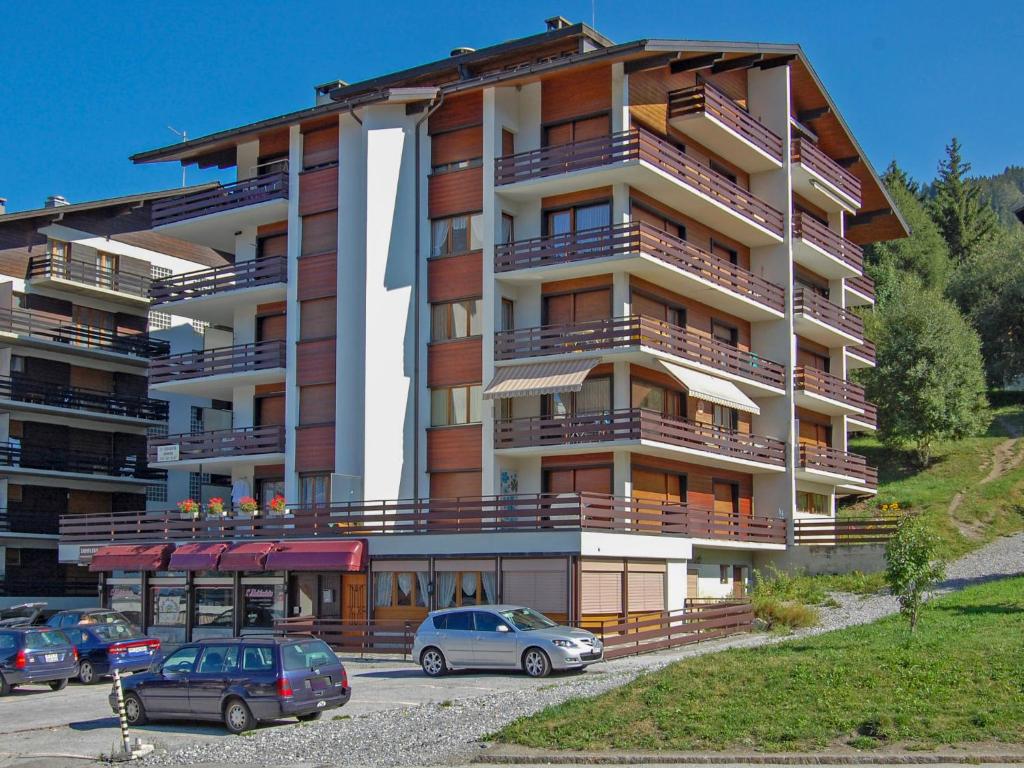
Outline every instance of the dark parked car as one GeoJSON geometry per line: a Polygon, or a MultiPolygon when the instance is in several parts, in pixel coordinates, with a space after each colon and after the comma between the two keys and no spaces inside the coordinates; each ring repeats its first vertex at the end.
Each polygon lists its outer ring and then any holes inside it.
{"type": "MultiPolygon", "coordinates": [[[[243,638],[203,640],[182,646],[144,673],[133,675],[124,681],[125,708],[129,725],[142,725],[148,721],[181,719],[223,721],[228,731],[238,733],[253,729],[260,722],[292,716],[304,721],[317,719],[323,711],[343,706],[351,696],[345,669],[333,651],[321,640],[283,636],[248,636],[243,638]]],[[[114,693],[110,697],[111,708],[117,712],[114,693]]]]}
{"type": "Polygon", "coordinates": [[[103,608],[86,608],[60,611],[50,616],[46,623],[49,627],[61,629],[82,624],[109,624],[120,623],[135,627],[134,623],[125,615],[117,611],[103,608]]]}
{"type": "Polygon", "coordinates": [[[85,685],[95,684],[102,677],[111,675],[115,668],[122,672],[137,672],[147,670],[159,657],[161,644],[159,639],[147,637],[125,623],[118,622],[106,624],[81,624],[62,630],[78,651],[79,665],[78,680],[85,685]]]}
{"type": "Polygon", "coordinates": [[[45,624],[54,611],[47,610],[47,603],[27,603],[13,606],[0,610],[0,628],[37,626],[45,624]]]}
{"type": "Polygon", "coordinates": [[[62,631],[41,627],[35,628],[0,629],[0,697],[8,694],[14,687],[25,684],[41,684],[48,683],[53,690],[61,690],[67,685],[68,679],[78,674],[77,651],[62,631]]]}

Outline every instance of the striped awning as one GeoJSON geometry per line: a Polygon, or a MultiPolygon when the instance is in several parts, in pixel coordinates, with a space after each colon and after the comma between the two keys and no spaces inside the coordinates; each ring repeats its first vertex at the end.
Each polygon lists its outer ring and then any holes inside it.
{"type": "Polygon", "coordinates": [[[671,363],[661,361],[661,365],[666,369],[668,373],[685,387],[691,397],[738,410],[754,414],[760,414],[760,408],[734,384],[728,381],[694,370],[671,363]]]}
{"type": "Polygon", "coordinates": [[[559,361],[503,367],[498,369],[494,377],[483,393],[484,399],[493,399],[521,397],[562,392],[579,392],[588,374],[598,363],[598,359],[573,359],[559,361]]]}

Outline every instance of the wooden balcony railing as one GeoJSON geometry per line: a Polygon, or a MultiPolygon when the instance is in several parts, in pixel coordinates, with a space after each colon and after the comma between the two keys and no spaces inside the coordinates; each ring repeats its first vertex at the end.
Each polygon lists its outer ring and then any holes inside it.
{"type": "Polygon", "coordinates": [[[147,467],[144,457],[137,455],[116,456],[111,454],[68,447],[45,447],[12,442],[0,442],[0,466],[28,469],[33,469],[137,479],[162,479],[167,474],[160,470],[152,470],[147,467]]]}
{"type": "Polygon", "coordinates": [[[877,469],[868,465],[865,457],[858,454],[842,451],[831,447],[801,444],[799,448],[799,462],[800,466],[807,469],[852,477],[872,489],[877,487],[877,469]]]}
{"type": "Polygon", "coordinates": [[[155,421],[166,421],[168,417],[168,402],[142,396],[126,395],[83,388],[53,384],[35,380],[21,375],[11,376],[0,376],[0,398],[19,402],[155,421]]]}
{"type": "Polygon", "coordinates": [[[677,356],[778,388],[785,388],[785,367],[781,364],[735,348],[714,339],[698,335],[684,328],[644,316],[628,316],[568,324],[500,331],[495,334],[495,357],[499,360],[570,353],[612,350],[617,348],[640,346],[677,356]]]}
{"type": "Polygon", "coordinates": [[[29,311],[13,309],[0,309],[0,332],[29,336],[79,347],[143,358],[149,358],[169,352],[169,342],[150,338],[147,333],[122,334],[109,330],[60,320],[53,317],[29,311]]]}
{"type": "Polygon", "coordinates": [[[596,531],[649,535],[669,535],[763,543],[786,543],[786,522],[778,519],[728,514],[675,502],[633,499],[586,492],[571,492],[472,497],[353,502],[307,507],[288,506],[288,513],[254,518],[221,516],[195,520],[175,510],[104,513],[95,515],[67,515],[60,517],[61,540],[69,542],[145,542],[255,538],[280,539],[385,535],[473,533],[532,531],[596,531]]]}
{"type": "Polygon", "coordinates": [[[874,343],[866,339],[859,344],[848,347],[849,351],[861,358],[867,360],[872,364],[876,364],[876,347],[874,343]]]}
{"type": "Polygon", "coordinates": [[[873,403],[865,401],[862,406],[863,414],[851,415],[849,418],[858,423],[867,425],[873,428],[877,428],[878,424],[878,417],[877,406],[873,403]]]}
{"type": "Polygon", "coordinates": [[[155,201],[152,206],[152,223],[153,227],[277,199],[288,199],[288,172],[275,172],[217,187],[175,197],[155,201]]]}
{"type": "Polygon", "coordinates": [[[181,300],[231,291],[287,282],[287,260],[283,255],[239,262],[232,265],[201,270],[163,278],[153,282],[150,295],[154,305],[158,305],[181,300]]]}
{"type": "Polygon", "coordinates": [[[285,442],[285,429],[281,425],[264,426],[171,435],[160,438],[151,438],[149,442],[149,462],[156,462],[157,446],[178,444],[180,461],[216,458],[233,455],[248,455],[284,452],[285,442]]]}
{"type": "Polygon", "coordinates": [[[793,520],[794,543],[798,545],[848,545],[884,543],[894,535],[902,517],[898,515],[868,516],[861,515],[854,517],[832,518],[805,518],[793,520]]]}
{"type": "Polygon", "coordinates": [[[866,274],[862,274],[855,277],[846,279],[846,285],[851,289],[868,298],[873,302],[876,298],[874,281],[866,274]]]}
{"type": "Polygon", "coordinates": [[[601,227],[501,244],[495,250],[495,272],[502,272],[613,257],[625,257],[643,253],[707,282],[781,312],[784,308],[784,291],[782,287],[768,281],[739,266],[646,223],[631,222],[610,227],[601,227]]]}
{"type": "Polygon", "coordinates": [[[132,274],[106,268],[93,263],[75,260],[69,260],[53,254],[47,254],[39,257],[32,257],[29,262],[27,276],[29,280],[41,278],[56,278],[144,298],[148,297],[151,280],[150,276],[132,274]]]}
{"type": "Polygon", "coordinates": [[[834,304],[819,294],[807,288],[797,288],[794,292],[794,312],[815,320],[847,334],[863,339],[863,322],[861,318],[849,310],[834,304]]]}
{"type": "Polygon", "coordinates": [[[282,368],[286,366],[286,343],[282,340],[272,340],[254,343],[194,351],[156,358],[152,361],[149,372],[150,383],[154,384],[219,375],[282,368]]]}
{"type": "Polygon", "coordinates": [[[550,146],[498,158],[496,162],[495,183],[501,185],[631,161],[643,161],[672,175],[682,184],[716,201],[742,217],[780,236],[783,232],[783,214],[746,190],[690,157],[674,146],[642,128],[632,130],[567,144],[550,146]]]}
{"type": "Polygon", "coordinates": [[[863,409],[867,404],[863,387],[849,381],[812,367],[801,366],[794,369],[794,382],[796,390],[801,390],[842,403],[851,407],[863,409]]]}
{"type": "Polygon", "coordinates": [[[844,238],[836,232],[809,215],[801,211],[795,211],[792,222],[793,238],[801,239],[819,248],[858,272],[863,271],[863,251],[860,246],[844,238]]]}
{"type": "Polygon", "coordinates": [[[817,175],[854,201],[859,208],[861,201],[861,184],[859,179],[852,173],[840,165],[812,142],[802,138],[795,138],[792,143],[791,152],[792,162],[805,166],[808,170],[817,175]]]}
{"type": "Polygon", "coordinates": [[[641,409],[624,409],[585,414],[575,414],[563,417],[545,416],[494,420],[494,445],[495,449],[602,443],[623,440],[649,440],[732,458],[778,466],[785,466],[785,445],[781,440],[721,428],[687,419],[673,417],[641,409]]]}
{"type": "Polygon", "coordinates": [[[781,138],[726,95],[710,84],[705,82],[691,87],[673,91],[668,94],[669,119],[698,114],[704,114],[714,118],[781,163],[783,156],[783,142],[781,138]]]}

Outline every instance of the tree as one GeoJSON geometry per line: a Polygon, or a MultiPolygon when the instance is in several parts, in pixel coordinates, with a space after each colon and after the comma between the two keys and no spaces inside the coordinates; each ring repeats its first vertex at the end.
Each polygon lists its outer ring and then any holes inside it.
{"type": "Polygon", "coordinates": [[[972,166],[962,158],[960,142],[954,136],[946,149],[946,159],[939,163],[938,176],[933,185],[935,194],[930,206],[930,213],[948,245],[950,256],[957,265],[962,265],[971,261],[995,234],[998,220],[994,211],[981,200],[981,187],[966,176],[972,166]]]}
{"type": "Polygon", "coordinates": [[[917,275],[923,285],[938,290],[944,289],[951,271],[951,264],[947,245],[921,198],[919,185],[893,162],[889,167],[883,177],[894,203],[906,220],[911,230],[910,237],[868,245],[865,250],[867,272],[875,281],[878,300],[885,301],[890,289],[903,275],[917,275]]]}
{"type": "Polygon", "coordinates": [[[945,576],[945,566],[936,554],[938,539],[925,525],[921,517],[906,515],[899,522],[897,531],[888,543],[885,551],[887,566],[885,575],[892,594],[897,597],[901,613],[909,618],[911,634],[915,632],[918,623],[919,613],[926,592],[945,576]]]}
{"type": "Polygon", "coordinates": [[[986,427],[990,420],[985,393],[985,379],[978,335],[953,305],[937,291],[923,287],[918,278],[910,276],[896,279],[886,299],[867,315],[867,335],[877,343],[877,366],[862,373],[869,399],[879,406],[879,438],[890,447],[912,447],[919,465],[928,466],[934,441],[944,439],[960,439],[977,433],[986,427]]]}

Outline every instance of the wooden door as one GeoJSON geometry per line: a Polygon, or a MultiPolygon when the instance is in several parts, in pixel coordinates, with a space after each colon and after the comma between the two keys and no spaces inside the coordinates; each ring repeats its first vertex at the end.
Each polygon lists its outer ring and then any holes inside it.
{"type": "Polygon", "coordinates": [[[341,618],[345,623],[354,624],[364,623],[367,619],[367,575],[363,573],[344,573],[342,577],[341,610],[341,618]]]}
{"type": "Polygon", "coordinates": [[[686,599],[691,600],[699,597],[699,575],[697,570],[698,566],[692,562],[687,563],[687,584],[686,599]]]}
{"type": "Polygon", "coordinates": [[[733,566],[733,597],[740,598],[745,597],[745,582],[743,576],[743,566],[733,566]]]}

